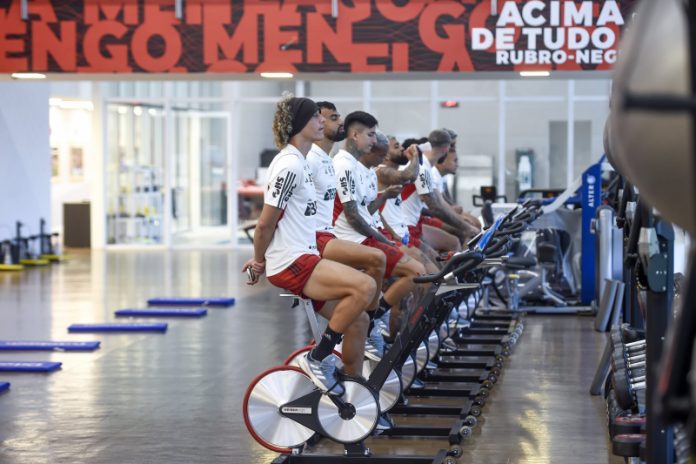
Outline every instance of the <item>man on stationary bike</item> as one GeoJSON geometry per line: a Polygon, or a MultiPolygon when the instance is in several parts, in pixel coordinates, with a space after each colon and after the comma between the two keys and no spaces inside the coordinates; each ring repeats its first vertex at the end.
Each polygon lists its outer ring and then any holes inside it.
{"type": "MultiPolygon", "coordinates": [[[[334,214],[334,228],[337,237],[378,249],[386,256],[387,264],[384,278],[388,279],[393,275],[396,279],[381,298],[379,312],[385,313],[392,307],[394,315],[399,313],[402,299],[413,292],[416,286],[412,279],[425,272],[423,265],[403,253],[396,245],[381,234],[375,226],[373,214],[379,206],[377,199],[377,180],[363,161],[363,157],[369,155],[376,140],[377,120],[367,112],[357,111],[347,115],[345,122],[346,137],[345,148],[337,153],[333,160],[336,173],[338,194],[335,199],[334,214]]],[[[392,325],[388,342],[394,341],[395,329],[392,325]]]]}
{"type": "MultiPolygon", "coordinates": [[[[325,118],[323,139],[314,143],[307,156],[307,162],[312,174],[316,191],[317,202],[316,225],[317,246],[322,257],[362,270],[375,280],[377,289],[381,289],[386,265],[386,258],[379,250],[350,241],[338,239],[333,232],[333,213],[337,182],[332,160],[329,155],[335,142],[339,142],[345,139],[345,132],[341,116],[332,102],[317,102],[321,115],[325,118]]],[[[381,359],[384,349],[384,341],[378,328],[373,326],[369,333],[367,344],[361,343],[359,337],[344,337],[342,352],[345,373],[356,376],[361,374],[364,355],[375,361],[381,359]]],[[[373,318],[378,304],[380,292],[377,291],[368,309],[369,318],[373,318]]]]}
{"type": "Polygon", "coordinates": [[[348,266],[319,257],[315,232],[316,192],[306,158],[312,143],[323,139],[324,119],[315,103],[311,99],[287,96],[278,103],[273,122],[273,131],[276,144],[280,150],[269,167],[263,208],[256,226],[253,257],[244,264],[243,271],[251,271],[249,285],[257,283],[260,275],[266,271],[271,283],[296,295],[314,300],[315,310],[320,312],[325,301],[338,300],[331,313],[326,331],[313,349],[299,361],[302,368],[319,388],[330,395],[342,395],[345,390],[338,376],[332,351],[354,322],[366,317],[364,313],[373,299],[376,291],[375,281],[367,275],[348,266]]]}

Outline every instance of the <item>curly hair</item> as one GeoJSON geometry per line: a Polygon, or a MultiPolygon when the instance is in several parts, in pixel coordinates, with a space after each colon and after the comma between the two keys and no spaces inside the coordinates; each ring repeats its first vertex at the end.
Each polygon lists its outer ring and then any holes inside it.
{"type": "Polygon", "coordinates": [[[292,118],[292,112],[290,103],[294,95],[288,92],[283,92],[282,99],[278,102],[274,116],[272,128],[274,136],[274,142],[279,150],[284,148],[289,142],[291,132],[293,123],[292,118]]]}

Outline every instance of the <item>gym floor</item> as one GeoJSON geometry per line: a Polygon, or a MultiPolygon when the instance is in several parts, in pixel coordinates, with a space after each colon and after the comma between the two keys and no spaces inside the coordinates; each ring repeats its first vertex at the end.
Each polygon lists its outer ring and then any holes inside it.
{"type": "MultiPolygon", "coordinates": [[[[11,391],[0,396],[0,463],[7,464],[73,463],[204,463],[267,464],[277,455],[257,445],[247,432],[242,419],[242,399],[248,382],[265,369],[282,363],[288,354],[311,339],[304,313],[289,308],[289,300],[278,297],[279,291],[266,282],[249,288],[240,269],[251,250],[233,251],[119,252],[77,252],[69,263],[0,275],[0,340],[101,340],[101,349],[90,353],[0,352],[0,361],[62,361],[62,370],[51,374],[0,374],[0,381],[11,381],[11,391]],[[113,310],[145,306],[147,298],[160,296],[234,296],[237,305],[226,309],[210,308],[206,318],[190,320],[170,319],[167,334],[67,334],[69,324],[114,321],[113,310]]],[[[603,336],[592,329],[592,318],[571,316],[527,316],[525,329],[486,405],[473,437],[464,444],[463,462],[500,463],[621,463],[609,451],[604,399],[589,396],[588,389],[603,347],[603,336]]],[[[367,443],[375,453],[432,455],[448,445],[443,441],[374,438],[367,443]]],[[[451,420],[426,417],[401,419],[396,415],[396,423],[446,424],[451,420]]],[[[340,446],[322,442],[314,452],[340,452],[340,446]]]]}

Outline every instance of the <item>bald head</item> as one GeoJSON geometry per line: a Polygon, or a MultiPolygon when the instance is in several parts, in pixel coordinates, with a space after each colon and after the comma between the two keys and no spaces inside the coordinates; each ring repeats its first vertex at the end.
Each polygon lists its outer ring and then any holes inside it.
{"type": "Polygon", "coordinates": [[[385,156],[389,149],[389,138],[383,133],[377,130],[376,137],[376,142],[371,150],[376,153],[383,153],[385,156]]]}
{"type": "Polygon", "coordinates": [[[386,156],[389,151],[389,138],[381,132],[377,131],[376,136],[376,142],[369,153],[361,157],[359,161],[369,168],[378,166],[383,163],[386,156]]]}

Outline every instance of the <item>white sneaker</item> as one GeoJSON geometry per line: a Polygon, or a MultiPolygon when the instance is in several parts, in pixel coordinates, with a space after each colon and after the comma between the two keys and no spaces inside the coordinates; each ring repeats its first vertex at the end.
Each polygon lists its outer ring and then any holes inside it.
{"type": "Polygon", "coordinates": [[[306,373],[318,388],[329,395],[342,396],[345,391],[344,387],[340,382],[337,375],[336,360],[336,356],[332,354],[326,357],[323,361],[319,361],[312,358],[308,352],[307,355],[300,358],[299,361],[300,368],[306,373]]]}

